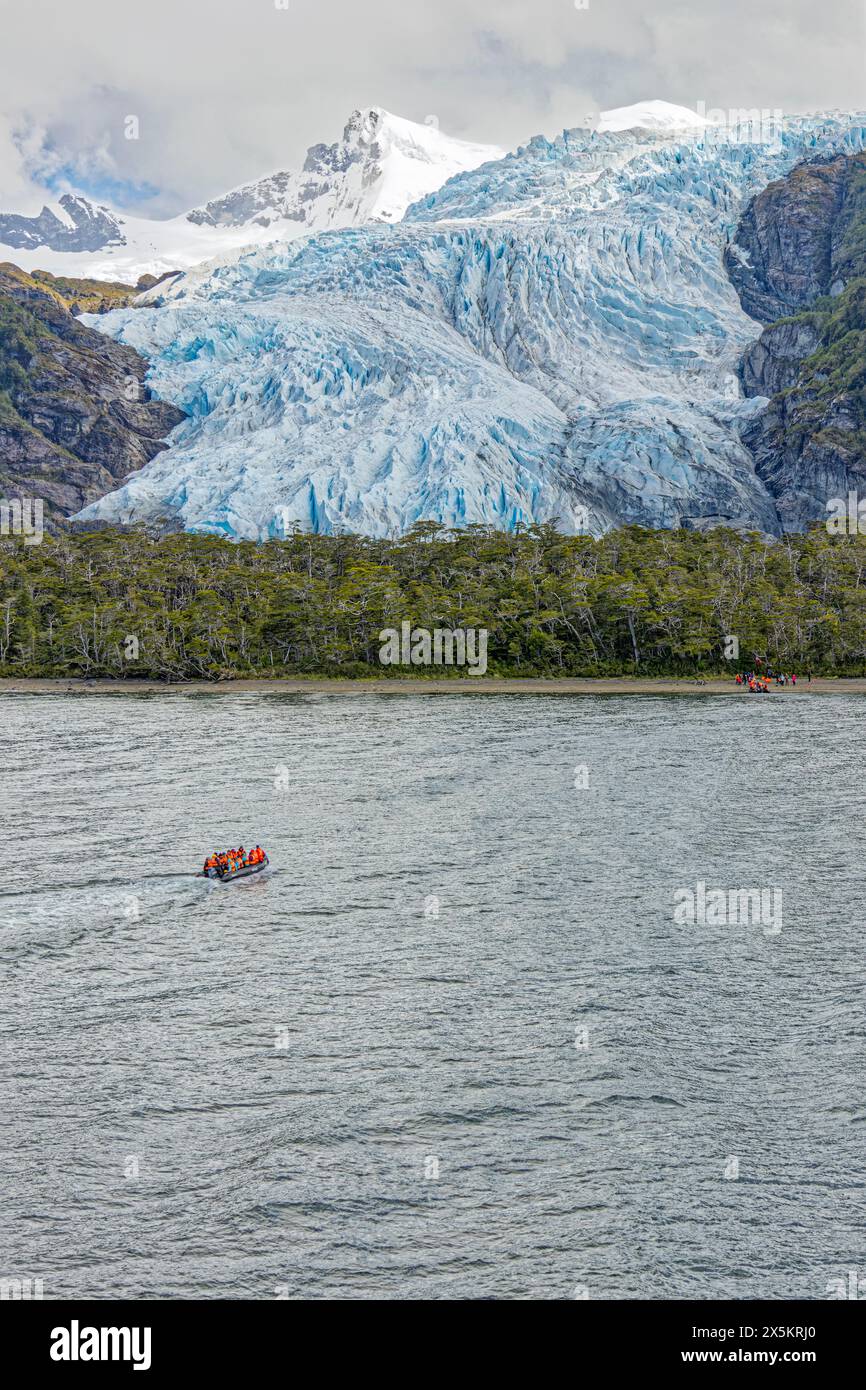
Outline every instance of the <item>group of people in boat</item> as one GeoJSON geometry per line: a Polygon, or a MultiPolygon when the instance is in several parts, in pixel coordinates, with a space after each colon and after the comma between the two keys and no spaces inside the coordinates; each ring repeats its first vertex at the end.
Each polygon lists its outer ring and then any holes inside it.
{"type": "Polygon", "coordinates": [[[221,874],[231,874],[242,868],[249,867],[262,863],[266,857],[265,851],[258,844],[253,850],[246,852],[243,846],[223,853],[215,851],[204,863],[204,874],[214,869],[221,874]]]}

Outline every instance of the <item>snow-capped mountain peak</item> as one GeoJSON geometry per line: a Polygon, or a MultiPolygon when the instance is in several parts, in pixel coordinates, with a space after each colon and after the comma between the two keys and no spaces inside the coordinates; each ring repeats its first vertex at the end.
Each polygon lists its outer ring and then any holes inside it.
{"type": "Polygon", "coordinates": [[[145,274],[162,275],[171,270],[182,270],[258,245],[293,239],[306,233],[378,222],[398,222],[410,204],[434,192],[453,176],[502,157],[501,149],[453,138],[441,131],[432,116],[422,125],[393,115],[379,106],[353,111],[338,142],[311,146],[300,170],[282,170],[241,186],[184,215],[167,220],[134,218],[70,192],[35,216],[0,212],[0,260],[11,260],[26,270],[42,269],[57,274],[133,282],[145,274]]]}
{"type": "Polygon", "coordinates": [[[660,100],[651,100],[602,112],[596,128],[601,132],[620,132],[643,129],[662,134],[701,130],[709,124],[707,118],[688,108],[660,100]]]}
{"type": "Polygon", "coordinates": [[[311,146],[301,171],[280,171],[240,187],[188,214],[188,220],[199,225],[238,227],[247,224],[267,227],[280,222],[298,225],[299,230],[324,230],[374,221],[399,222],[408,206],[436,189],[454,175],[503,156],[503,149],[459,140],[444,134],[432,118],[423,125],[397,117],[378,106],[353,111],[338,142],[311,146]]]}
{"type": "Polygon", "coordinates": [[[58,201],[46,204],[37,216],[28,216],[0,213],[0,245],[15,251],[46,248],[57,253],[82,253],[92,252],[109,245],[122,245],[124,240],[119,216],[103,205],[97,205],[77,194],[65,193],[58,201]]]}

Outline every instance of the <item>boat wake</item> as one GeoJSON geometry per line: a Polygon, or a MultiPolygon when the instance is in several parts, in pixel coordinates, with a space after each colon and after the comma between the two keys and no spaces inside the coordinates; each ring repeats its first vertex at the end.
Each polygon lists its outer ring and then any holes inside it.
{"type": "Polygon", "coordinates": [[[11,960],[43,949],[52,954],[71,948],[89,936],[120,936],[164,915],[168,909],[189,916],[203,907],[203,896],[214,886],[209,882],[192,880],[188,874],[161,873],[144,875],[133,879],[93,878],[74,883],[25,888],[0,894],[0,942],[6,959],[11,960]]]}

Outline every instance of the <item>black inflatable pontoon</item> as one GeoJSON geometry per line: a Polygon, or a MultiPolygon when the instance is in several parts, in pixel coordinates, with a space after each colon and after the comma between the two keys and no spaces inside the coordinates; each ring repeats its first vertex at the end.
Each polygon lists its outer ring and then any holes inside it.
{"type": "Polygon", "coordinates": [[[201,871],[195,876],[210,878],[224,883],[259,873],[269,865],[267,854],[261,862],[251,865],[247,865],[233,872],[222,872],[212,868],[205,872],[201,871]]]}

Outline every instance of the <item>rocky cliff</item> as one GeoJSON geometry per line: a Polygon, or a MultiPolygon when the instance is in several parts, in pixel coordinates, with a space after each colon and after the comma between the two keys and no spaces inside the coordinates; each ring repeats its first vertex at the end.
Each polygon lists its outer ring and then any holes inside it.
{"type": "Polygon", "coordinates": [[[801,164],[786,177],[772,184],[752,201],[726,254],[726,266],[746,312],[768,325],[740,362],[740,376],[746,395],[770,397],[768,406],[750,424],[743,437],[752,452],[757,473],[775,499],[785,529],[800,529],[827,515],[827,502],[853,491],[866,494],[866,155],[860,154],[801,164]]]}
{"type": "Polygon", "coordinates": [[[163,439],[185,416],[177,407],[153,399],[144,381],[147,365],[134,349],[119,345],[76,320],[73,310],[97,312],[130,302],[136,291],[129,287],[98,282],[57,280],[48,275],[31,276],[6,263],[0,266],[0,498],[43,498],[48,521],[54,523],[111,490],[164,449],[163,439]]]}

